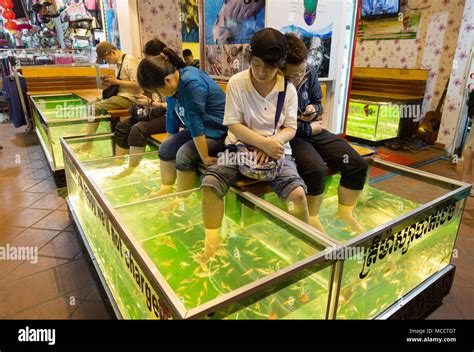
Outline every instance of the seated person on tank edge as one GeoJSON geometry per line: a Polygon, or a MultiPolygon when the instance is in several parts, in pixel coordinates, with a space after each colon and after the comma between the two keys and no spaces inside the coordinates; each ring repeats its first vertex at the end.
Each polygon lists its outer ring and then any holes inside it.
{"type": "Polygon", "coordinates": [[[318,80],[316,68],[306,62],[308,51],[304,43],[293,33],[286,34],[288,45],[287,63],[284,71],[286,78],[294,84],[298,92],[298,128],[296,138],[291,141],[291,145],[298,170],[308,189],[307,197],[310,219],[310,224],[323,231],[324,229],[319,218],[319,214],[323,198],[326,170],[325,164],[340,171],[341,179],[338,191],[339,203],[336,218],[348,224],[352,231],[360,233],[365,231],[353,216],[353,211],[366,181],[368,166],[367,162],[344,140],[324,129],[319,120],[323,112],[322,105],[322,91],[318,80]]]}
{"type": "MultiPolygon", "coordinates": [[[[118,123],[115,129],[114,138],[116,151],[115,155],[120,156],[130,154],[129,167],[116,177],[124,176],[132,172],[134,168],[138,166],[142,158],[141,154],[145,152],[148,138],[152,135],[166,132],[166,110],[167,104],[161,101],[160,97],[155,93],[135,95],[136,103],[130,109],[131,117],[118,123]]],[[[151,39],[145,46],[143,50],[145,58],[160,55],[167,46],[158,39],[151,39]]]]}
{"type": "MultiPolygon", "coordinates": [[[[97,65],[105,62],[111,65],[117,65],[116,72],[116,76],[106,76],[102,78],[106,86],[119,86],[117,94],[106,99],[100,98],[92,103],[95,111],[95,116],[107,115],[110,110],[119,110],[128,109],[134,104],[136,95],[142,92],[137,82],[137,68],[139,63],[138,59],[117,49],[113,44],[105,41],[100,43],[96,48],[97,58],[97,65]]],[[[85,134],[95,134],[99,126],[99,122],[95,121],[87,124],[87,130],[85,134]]],[[[81,149],[84,153],[90,151],[92,147],[92,143],[84,143],[81,149]]]]}

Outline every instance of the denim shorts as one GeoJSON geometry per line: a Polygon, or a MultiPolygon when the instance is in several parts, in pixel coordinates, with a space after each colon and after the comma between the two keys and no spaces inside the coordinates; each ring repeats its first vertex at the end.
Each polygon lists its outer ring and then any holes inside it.
{"type": "MultiPolygon", "coordinates": [[[[239,180],[242,176],[239,171],[239,166],[237,165],[233,166],[221,165],[216,164],[207,168],[203,175],[202,180],[201,187],[211,187],[219,198],[224,197],[232,184],[239,180]]],[[[272,189],[279,197],[283,202],[287,199],[290,193],[300,186],[307,192],[306,185],[298,173],[295,161],[293,157],[286,154],[285,163],[281,174],[272,181],[270,182],[272,189]]]]}

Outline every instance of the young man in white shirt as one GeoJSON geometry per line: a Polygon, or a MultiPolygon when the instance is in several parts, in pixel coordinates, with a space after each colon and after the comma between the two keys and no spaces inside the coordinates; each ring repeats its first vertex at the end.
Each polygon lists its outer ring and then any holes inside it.
{"type": "MultiPolygon", "coordinates": [[[[227,85],[226,106],[224,123],[229,129],[227,144],[234,144],[238,141],[255,147],[257,159],[259,163],[274,159],[278,160],[285,156],[283,170],[271,183],[272,188],[287,205],[289,213],[308,223],[308,211],[306,199],[306,186],[297,171],[289,143],[295,136],[297,127],[297,118],[298,102],[296,88],[290,82],[286,87],[285,99],[279,120],[275,127],[278,100],[281,92],[285,91],[285,80],[280,68],[284,66],[286,55],[286,39],[278,30],[266,28],[254,35],[251,42],[249,60],[250,68],[232,77],[227,85]]],[[[206,235],[204,252],[201,261],[205,262],[213,257],[220,243],[220,230],[224,213],[224,203],[223,198],[231,185],[241,177],[238,165],[219,164],[211,166],[205,171],[202,181],[204,223],[206,235]]]]}

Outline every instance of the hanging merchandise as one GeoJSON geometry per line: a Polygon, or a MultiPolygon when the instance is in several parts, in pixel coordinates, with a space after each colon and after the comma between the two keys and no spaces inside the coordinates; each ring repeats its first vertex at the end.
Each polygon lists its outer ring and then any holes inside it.
{"type": "Polygon", "coordinates": [[[16,129],[22,126],[27,125],[27,118],[30,114],[29,106],[27,103],[24,107],[23,102],[28,101],[26,80],[15,71],[10,75],[8,79],[3,80],[2,90],[2,94],[7,102],[8,106],[10,119],[11,119],[16,129]]]}
{"type": "Polygon", "coordinates": [[[17,29],[17,24],[13,21],[16,17],[16,15],[12,10],[14,6],[12,0],[0,0],[0,5],[2,8],[2,16],[6,21],[4,24],[4,28],[10,32],[11,34],[15,34],[18,28],[17,29]]]}
{"type": "Polygon", "coordinates": [[[40,23],[48,23],[54,18],[58,17],[59,15],[55,2],[52,0],[48,1],[34,1],[32,8],[36,13],[37,22],[40,23]]]}
{"type": "Polygon", "coordinates": [[[92,26],[94,18],[87,9],[83,1],[79,2],[80,3],[70,2],[68,3],[66,8],[61,14],[61,18],[63,22],[68,22],[70,28],[92,29],[92,26]]]}

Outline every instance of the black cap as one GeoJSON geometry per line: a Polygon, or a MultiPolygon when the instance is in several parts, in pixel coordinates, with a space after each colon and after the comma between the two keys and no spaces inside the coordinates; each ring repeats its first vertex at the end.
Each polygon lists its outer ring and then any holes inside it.
{"type": "Polygon", "coordinates": [[[271,28],[265,28],[255,33],[251,40],[250,47],[250,52],[255,56],[265,61],[270,61],[274,62],[285,59],[287,54],[287,41],[285,37],[282,33],[275,29],[271,28]]]}

